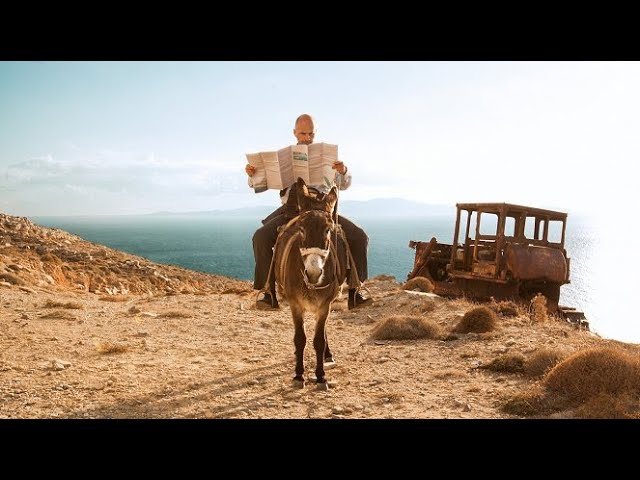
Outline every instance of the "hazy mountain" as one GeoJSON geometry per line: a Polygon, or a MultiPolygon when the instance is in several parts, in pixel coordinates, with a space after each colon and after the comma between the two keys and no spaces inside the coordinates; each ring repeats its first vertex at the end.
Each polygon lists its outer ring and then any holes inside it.
{"type": "MultiPolygon", "coordinates": [[[[348,201],[340,202],[338,206],[339,213],[348,217],[406,217],[444,215],[455,216],[455,205],[435,205],[415,202],[399,198],[380,198],[366,201],[348,201]]],[[[178,213],[166,212],[157,212],[149,215],[161,216],[180,215],[209,216],[240,217],[265,217],[275,209],[276,203],[272,206],[263,206],[247,207],[230,210],[218,210],[194,212],[182,212],[178,213]]]]}

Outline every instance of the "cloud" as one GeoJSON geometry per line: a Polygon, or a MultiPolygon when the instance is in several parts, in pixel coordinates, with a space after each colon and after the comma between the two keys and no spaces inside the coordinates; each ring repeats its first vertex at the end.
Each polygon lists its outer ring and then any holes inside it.
{"type": "Polygon", "coordinates": [[[202,209],[227,208],[221,196],[225,194],[250,194],[245,173],[235,164],[197,159],[174,159],[153,153],[142,153],[127,151],[104,150],[90,156],[80,151],[67,152],[62,159],[50,154],[11,164],[0,175],[0,190],[5,202],[15,210],[23,206],[29,209],[29,214],[55,214],[50,212],[70,211],[91,214],[96,208],[105,213],[117,213],[135,208],[153,211],[166,208],[168,203],[174,206],[173,210],[180,210],[182,205],[202,205],[202,209]]]}

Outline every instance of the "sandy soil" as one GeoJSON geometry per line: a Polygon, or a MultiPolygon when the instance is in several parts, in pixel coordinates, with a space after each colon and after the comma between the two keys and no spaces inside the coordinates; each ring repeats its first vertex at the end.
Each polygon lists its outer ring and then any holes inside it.
{"type": "Polygon", "coordinates": [[[482,334],[459,334],[446,340],[372,341],[371,330],[391,314],[425,315],[449,331],[474,304],[403,290],[393,277],[379,276],[366,283],[374,298],[373,305],[348,312],[344,297],[335,303],[328,324],[328,337],[337,361],[336,367],[328,371],[329,390],[317,390],[312,381],[315,359],[311,340],[315,322],[307,316],[306,388],[296,390],[291,383],[294,371],[293,324],[288,306],[268,311],[256,309],[249,283],[157,264],[81,240],[69,233],[37,227],[27,220],[0,214],[0,418],[515,418],[499,410],[506,398],[533,385],[537,380],[523,374],[501,373],[479,368],[502,354],[519,352],[527,357],[543,347],[559,347],[571,352],[591,346],[613,344],[638,351],[638,346],[603,339],[556,318],[543,323],[533,322],[523,310],[517,317],[501,318],[499,330],[482,334]]]}

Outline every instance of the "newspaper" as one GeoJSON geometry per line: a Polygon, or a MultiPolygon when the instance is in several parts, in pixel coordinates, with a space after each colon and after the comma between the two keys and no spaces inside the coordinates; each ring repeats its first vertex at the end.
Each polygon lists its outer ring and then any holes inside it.
{"type": "Polygon", "coordinates": [[[271,189],[281,190],[290,186],[300,177],[309,185],[325,185],[330,187],[334,184],[336,172],[332,167],[337,158],[338,145],[323,143],[315,143],[310,145],[292,145],[276,151],[269,151],[246,154],[248,163],[256,167],[252,180],[255,193],[259,193],[271,189]]]}

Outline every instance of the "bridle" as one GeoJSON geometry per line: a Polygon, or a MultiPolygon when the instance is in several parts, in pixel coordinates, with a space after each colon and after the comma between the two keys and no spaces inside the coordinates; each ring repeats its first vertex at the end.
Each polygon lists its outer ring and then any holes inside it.
{"type": "MultiPolygon", "coordinates": [[[[306,271],[304,267],[300,269],[304,283],[307,289],[312,290],[320,290],[328,288],[337,278],[338,257],[335,243],[328,236],[324,250],[329,250],[327,257],[332,254],[334,258],[333,266],[334,274],[333,280],[323,286],[317,286],[310,283],[306,271]]],[[[283,252],[283,258],[287,259],[294,244],[298,239],[303,240],[305,235],[304,228],[299,224],[295,233],[290,236],[285,245],[283,252]]],[[[287,223],[285,229],[297,222],[303,220],[314,212],[320,212],[331,218],[331,214],[321,210],[308,210],[300,214],[287,223]]],[[[280,267],[280,278],[284,278],[285,270],[285,262],[281,262],[280,267]]],[[[330,229],[335,231],[335,224],[333,224],[330,229]]],[[[302,254],[301,257],[304,261],[302,254]]]]}

